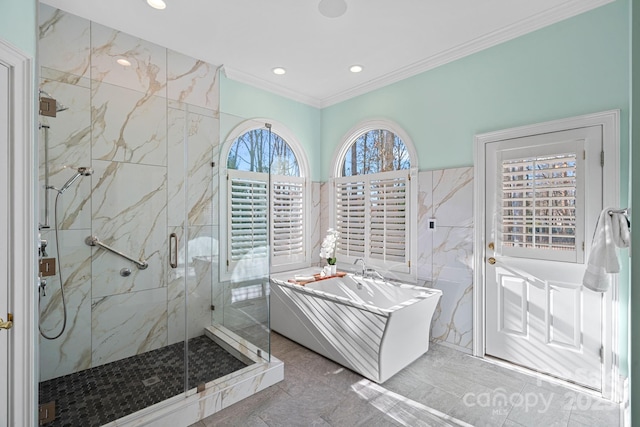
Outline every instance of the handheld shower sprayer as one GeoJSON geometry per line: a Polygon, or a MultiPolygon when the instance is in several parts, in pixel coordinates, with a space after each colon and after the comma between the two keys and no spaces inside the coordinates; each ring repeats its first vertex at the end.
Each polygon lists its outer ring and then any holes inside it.
{"type": "Polygon", "coordinates": [[[88,176],[92,175],[93,171],[90,167],[79,167],[74,175],[59,189],[52,186],[48,188],[56,190],[60,194],[64,193],[80,176],[88,176]]]}

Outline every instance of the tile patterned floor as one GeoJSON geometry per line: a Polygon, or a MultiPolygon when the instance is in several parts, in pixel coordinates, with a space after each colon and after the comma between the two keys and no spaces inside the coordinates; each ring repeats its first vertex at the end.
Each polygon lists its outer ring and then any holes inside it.
{"type": "MultiPolygon", "coordinates": [[[[39,384],[39,400],[41,404],[55,400],[56,404],[56,419],[44,426],[49,427],[67,426],[80,427],[100,426],[107,423],[179,394],[184,391],[184,343],[177,343],[172,345],[114,362],[43,382],[39,384]],[[146,385],[142,382],[150,379],[154,384],[146,385]]],[[[205,335],[189,340],[189,388],[195,387],[200,383],[214,380],[242,368],[247,365],[227,352],[205,335]]]]}
{"type": "Polygon", "coordinates": [[[614,427],[620,425],[618,406],[594,397],[492,364],[440,345],[433,344],[429,352],[382,385],[378,385],[275,333],[272,336],[272,353],[285,362],[285,380],[201,421],[190,427],[233,426],[243,427],[338,426],[502,426],[506,427],[551,426],[569,427],[582,426],[594,427],[599,426],[614,427]]]}

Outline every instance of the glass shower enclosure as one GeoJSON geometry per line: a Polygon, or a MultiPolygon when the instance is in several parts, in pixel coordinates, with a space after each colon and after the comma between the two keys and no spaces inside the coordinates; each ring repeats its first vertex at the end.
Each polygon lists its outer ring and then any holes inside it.
{"type": "MultiPolygon", "coordinates": [[[[185,398],[215,385],[218,380],[239,377],[238,373],[260,360],[269,362],[268,267],[250,281],[265,284],[261,292],[241,300],[233,290],[248,286],[240,275],[232,280],[221,276],[220,246],[220,180],[221,118],[218,102],[219,68],[45,5],[40,5],[39,73],[41,105],[39,147],[40,261],[39,310],[39,396],[41,425],[67,425],[100,426],[116,420],[134,420],[150,406],[185,398]],[[121,66],[115,61],[126,57],[131,65],[121,66]],[[247,346],[257,350],[258,358],[243,349],[247,346]]],[[[234,116],[227,123],[242,121],[234,116]]]]}

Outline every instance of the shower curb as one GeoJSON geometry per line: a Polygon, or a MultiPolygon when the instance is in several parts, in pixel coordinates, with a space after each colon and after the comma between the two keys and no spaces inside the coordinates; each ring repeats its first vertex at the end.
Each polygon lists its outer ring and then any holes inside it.
{"type": "Polygon", "coordinates": [[[271,354],[269,362],[257,354],[261,354],[269,359],[267,352],[255,346],[219,324],[205,328],[205,334],[210,338],[235,356],[244,361],[252,364],[240,370],[205,384],[205,389],[199,393],[195,388],[189,390],[185,393],[151,406],[143,410],[106,424],[102,427],[129,427],[151,425],[155,427],[164,427],[189,426],[258,392],[283,380],[284,376],[284,363],[271,354]]]}

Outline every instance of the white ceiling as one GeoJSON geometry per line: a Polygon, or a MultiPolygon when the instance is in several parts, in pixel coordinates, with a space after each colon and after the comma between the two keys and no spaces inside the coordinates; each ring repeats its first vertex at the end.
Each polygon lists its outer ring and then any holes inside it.
{"type": "Polygon", "coordinates": [[[319,13],[319,0],[166,0],[167,8],[161,11],[150,8],[144,0],[42,0],[46,4],[211,63],[222,66],[229,77],[317,107],[325,107],[435,67],[442,64],[605,4],[612,0],[346,0],[348,7],[344,16],[329,19],[319,13]],[[350,73],[348,67],[354,64],[363,65],[364,71],[357,74],[350,73]],[[287,74],[280,76],[274,75],[271,70],[278,66],[286,68],[287,74]]]}

